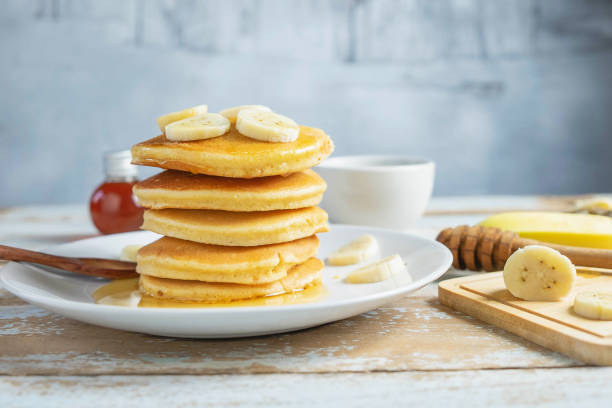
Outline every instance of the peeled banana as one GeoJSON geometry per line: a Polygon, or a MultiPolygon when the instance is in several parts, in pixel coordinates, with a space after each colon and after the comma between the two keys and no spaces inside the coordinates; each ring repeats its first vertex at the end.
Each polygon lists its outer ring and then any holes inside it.
{"type": "MultiPolygon", "coordinates": [[[[383,281],[390,278],[395,275],[400,274],[405,274],[405,278],[409,276],[407,268],[402,259],[399,255],[396,254],[371,264],[358,269],[350,273],[345,277],[345,281],[349,283],[374,283],[383,281]]],[[[411,281],[404,278],[404,282],[411,281]]]]}
{"type": "Polygon", "coordinates": [[[366,234],[354,240],[348,244],[338,249],[328,256],[327,260],[330,265],[335,266],[352,265],[369,259],[377,255],[379,250],[378,244],[376,240],[373,236],[366,234]]]}
{"type": "Polygon", "coordinates": [[[122,249],[120,256],[120,260],[124,261],[135,262],[136,262],[137,251],[145,245],[128,245],[123,248],[122,249]]]}
{"type": "Polygon", "coordinates": [[[612,293],[590,291],[578,293],[575,298],[573,309],[575,313],[583,317],[596,320],[612,320],[612,293]]]}
{"type": "Polygon", "coordinates": [[[175,122],[190,117],[207,113],[207,105],[198,105],[191,108],[186,109],[181,111],[169,113],[161,116],[157,118],[157,122],[159,127],[162,132],[166,132],[165,131],[166,126],[173,122],[175,122]]]}
{"type": "Polygon", "coordinates": [[[535,239],[540,241],[565,245],[605,249],[612,249],[612,217],[598,215],[551,212],[510,212],[492,215],[479,224],[483,226],[493,227],[516,232],[522,237],[535,239]]]}
{"type": "Polygon", "coordinates": [[[225,109],[220,112],[220,114],[228,119],[232,123],[236,123],[237,117],[240,110],[247,109],[256,109],[270,112],[271,110],[269,107],[261,105],[242,105],[234,107],[225,109]]]}
{"type": "Polygon", "coordinates": [[[299,132],[299,127],[296,122],[289,118],[279,114],[259,109],[243,109],[238,112],[236,124],[236,129],[243,135],[253,139],[271,142],[293,142],[298,138],[299,132]]]}
{"type": "Polygon", "coordinates": [[[504,267],[503,278],[507,288],[514,297],[530,301],[558,301],[569,294],[576,279],[576,269],[570,260],[559,252],[551,248],[539,245],[530,245],[515,251],[507,260],[504,267]]]}
{"type": "Polygon", "coordinates": [[[174,141],[188,141],[208,139],[220,136],[226,133],[230,127],[230,121],[222,115],[215,113],[207,113],[200,115],[191,117],[171,123],[165,127],[166,139],[174,141]]]}

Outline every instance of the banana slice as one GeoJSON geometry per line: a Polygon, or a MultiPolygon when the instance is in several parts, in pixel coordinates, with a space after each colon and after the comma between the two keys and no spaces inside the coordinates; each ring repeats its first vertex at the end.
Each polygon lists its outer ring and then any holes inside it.
{"type": "Polygon", "coordinates": [[[576,279],[576,271],[574,266],[568,258],[555,250],[541,245],[530,245],[516,251],[507,260],[504,267],[503,276],[506,287],[515,297],[531,301],[557,301],[569,294],[576,279]]]}
{"type": "Polygon", "coordinates": [[[124,247],[123,247],[121,251],[120,258],[123,261],[136,262],[137,251],[145,245],[128,245],[124,247]]]}
{"type": "Polygon", "coordinates": [[[596,320],[612,320],[612,293],[588,291],[579,293],[575,297],[573,309],[575,313],[583,317],[596,320]]]}
{"type": "Polygon", "coordinates": [[[238,112],[236,124],[236,129],[243,135],[255,139],[270,142],[293,142],[298,138],[299,132],[299,126],[291,119],[282,115],[273,112],[263,111],[259,109],[243,109],[238,112]]]}
{"type": "Polygon", "coordinates": [[[216,113],[206,113],[201,115],[190,117],[167,125],[165,129],[166,139],[174,141],[188,141],[208,139],[220,136],[226,133],[230,127],[230,123],[228,119],[216,113]]]}
{"type": "Polygon", "coordinates": [[[228,119],[232,123],[236,123],[238,112],[244,109],[257,109],[263,111],[271,112],[271,109],[269,107],[261,105],[242,105],[234,107],[225,109],[220,112],[220,114],[228,119]]]}
{"type": "Polygon", "coordinates": [[[96,303],[100,304],[120,306],[131,307],[138,307],[139,304],[142,298],[142,294],[138,290],[134,290],[128,294],[124,293],[120,293],[113,295],[109,295],[102,298],[96,301],[96,303]]]}
{"type": "Polygon", "coordinates": [[[181,111],[169,113],[161,116],[157,118],[157,122],[159,127],[162,132],[165,132],[165,127],[171,123],[191,117],[207,113],[207,105],[198,105],[191,108],[186,109],[181,111]]]}
{"type": "Polygon", "coordinates": [[[378,254],[379,249],[377,241],[373,236],[366,234],[354,240],[348,244],[340,248],[329,255],[327,260],[329,265],[335,266],[352,265],[372,258],[378,254]]]}
{"type": "MultiPolygon", "coordinates": [[[[399,255],[396,254],[371,264],[358,269],[352,272],[345,277],[345,281],[349,283],[373,283],[383,281],[392,277],[398,274],[404,274],[409,278],[407,268],[402,259],[399,255]]],[[[404,282],[408,282],[412,280],[408,280],[404,279],[404,282]]]]}
{"type": "Polygon", "coordinates": [[[576,201],[576,210],[582,210],[591,212],[606,211],[612,211],[612,198],[608,197],[601,196],[589,199],[576,201]]]}

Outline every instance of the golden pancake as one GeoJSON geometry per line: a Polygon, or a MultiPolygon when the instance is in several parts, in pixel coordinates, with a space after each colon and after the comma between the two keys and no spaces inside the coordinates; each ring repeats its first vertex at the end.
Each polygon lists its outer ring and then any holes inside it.
{"type": "Polygon", "coordinates": [[[197,210],[175,209],[146,210],[144,214],[144,221],[142,228],[164,235],[191,241],[215,245],[234,246],[257,246],[292,241],[319,233],[328,231],[327,213],[318,207],[308,207],[299,209],[285,210],[277,210],[258,212],[231,212],[216,210],[197,210]]]}
{"type": "Polygon", "coordinates": [[[319,245],[319,239],[314,235],[309,237],[284,243],[250,247],[232,247],[204,244],[168,237],[164,237],[140,249],[137,256],[137,272],[143,275],[174,279],[247,284],[256,284],[272,282],[284,278],[290,268],[316,255],[319,245]]]}
{"type": "Polygon", "coordinates": [[[172,170],[167,170],[135,185],[133,189],[140,205],[147,208],[160,209],[169,208],[192,209],[209,209],[231,211],[265,211],[281,209],[293,209],[319,205],[326,187],[324,180],[313,171],[309,170],[293,173],[287,176],[274,176],[251,179],[245,179],[221,177],[196,174],[172,170]]]}
{"type": "Polygon", "coordinates": [[[188,171],[193,173],[236,178],[252,178],[277,175],[282,175],[305,170],[316,165],[330,155],[333,150],[333,142],[322,130],[308,127],[300,127],[298,140],[288,143],[273,143],[256,140],[243,136],[232,126],[229,132],[222,136],[204,140],[185,142],[170,142],[162,135],[138,144],[132,147],[132,163],[169,169],[188,171]]]}
{"type": "Polygon", "coordinates": [[[255,285],[249,285],[226,283],[215,283],[158,278],[145,275],[140,276],[139,285],[140,291],[144,294],[157,298],[169,299],[183,301],[193,301],[213,303],[233,301],[290,292],[302,289],[309,285],[319,281],[322,276],[323,264],[318,258],[310,258],[309,260],[290,269],[286,277],[273,282],[255,285]]]}

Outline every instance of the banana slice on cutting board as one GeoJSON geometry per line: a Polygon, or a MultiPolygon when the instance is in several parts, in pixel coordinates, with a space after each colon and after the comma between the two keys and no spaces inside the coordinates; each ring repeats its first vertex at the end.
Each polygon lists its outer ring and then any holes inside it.
{"type": "Polygon", "coordinates": [[[236,129],[243,135],[253,139],[271,142],[293,142],[298,138],[299,132],[299,127],[296,122],[289,118],[279,114],[258,109],[243,109],[238,112],[236,124],[236,129]]]}
{"type": "Polygon", "coordinates": [[[578,293],[575,298],[573,309],[576,314],[589,319],[600,320],[612,320],[612,293],[589,291],[578,293]]]}
{"type": "Polygon", "coordinates": [[[191,117],[171,123],[165,127],[166,139],[174,141],[188,141],[208,139],[223,135],[230,129],[230,121],[222,115],[215,113],[206,113],[201,115],[191,117]]]}
{"type": "Polygon", "coordinates": [[[193,107],[176,112],[172,112],[161,116],[157,118],[157,122],[159,127],[162,132],[164,132],[167,125],[174,122],[185,119],[189,117],[195,116],[207,113],[207,105],[198,105],[193,107]]]}
{"type": "Polygon", "coordinates": [[[559,252],[551,248],[539,245],[530,245],[516,251],[509,257],[504,266],[503,277],[506,286],[513,296],[530,301],[558,301],[569,294],[576,279],[576,269],[570,260],[559,252]]]}
{"type": "Polygon", "coordinates": [[[145,245],[128,245],[124,247],[123,247],[121,251],[120,258],[123,261],[136,262],[137,253],[139,249],[143,247],[145,245]]]}
{"type": "Polygon", "coordinates": [[[220,114],[228,119],[232,123],[236,123],[238,113],[242,110],[247,109],[255,109],[263,111],[271,112],[271,109],[269,107],[262,105],[242,105],[234,107],[228,108],[221,111],[220,114]]]}
{"type": "Polygon", "coordinates": [[[336,266],[353,265],[375,257],[379,251],[378,243],[372,235],[366,234],[354,240],[348,244],[340,248],[329,255],[327,259],[329,265],[336,266]]]}
{"type": "Polygon", "coordinates": [[[402,280],[405,282],[411,281],[407,268],[402,259],[399,255],[396,254],[371,264],[358,269],[350,273],[345,277],[345,281],[349,283],[374,283],[383,281],[392,277],[398,274],[404,274],[406,279],[402,280]]]}

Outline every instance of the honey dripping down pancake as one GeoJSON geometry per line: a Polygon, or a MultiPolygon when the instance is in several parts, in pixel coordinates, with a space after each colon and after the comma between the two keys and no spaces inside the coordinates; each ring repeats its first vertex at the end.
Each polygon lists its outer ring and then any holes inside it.
{"type": "Polygon", "coordinates": [[[249,285],[226,283],[215,283],[158,278],[145,275],[140,275],[139,288],[143,294],[157,298],[185,301],[192,301],[213,303],[234,301],[290,292],[302,289],[316,282],[320,281],[324,264],[318,258],[311,258],[305,262],[297,265],[289,270],[286,277],[273,282],[255,285],[249,285]]]}
{"type": "Polygon", "coordinates": [[[173,170],[168,170],[151,177],[135,185],[133,190],[141,206],[154,209],[174,208],[179,209],[207,209],[239,212],[264,211],[283,209],[294,209],[319,205],[327,185],[321,177],[311,170],[293,173],[287,176],[274,176],[251,179],[228,178],[196,174],[173,170]]]}
{"type": "Polygon", "coordinates": [[[210,139],[185,142],[170,142],[162,135],[132,146],[132,163],[137,164],[185,171],[198,174],[237,178],[252,178],[288,174],[305,170],[317,165],[333,152],[333,144],[330,138],[320,129],[301,126],[297,140],[286,143],[274,143],[256,140],[243,136],[232,126],[229,132],[224,135],[210,139]]]}
{"type": "Polygon", "coordinates": [[[327,213],[318,207],[307,207],[293,210],[279,210],[256,212],[231,212],[215,210],[195,210],[175,209],[147,210],[144,214],[144,222],[142,228],[164,235],[191,241],[215,245],[234,246],[257,246],[292,241],[319,233],[328,231],[327,213]]]}
{"type": "Polygon", "coordinates": [[[247,284],[257,284],[273,282],[286,277],[289,269],[315,256],[319,246],[319,240],[315,235],[308,237],[284,243],[250,247],[232,247],[204,244],[168,237],[164,237],[140,249],[137,256],[137,272],[143,275],[172,279],[247,284]]]}

